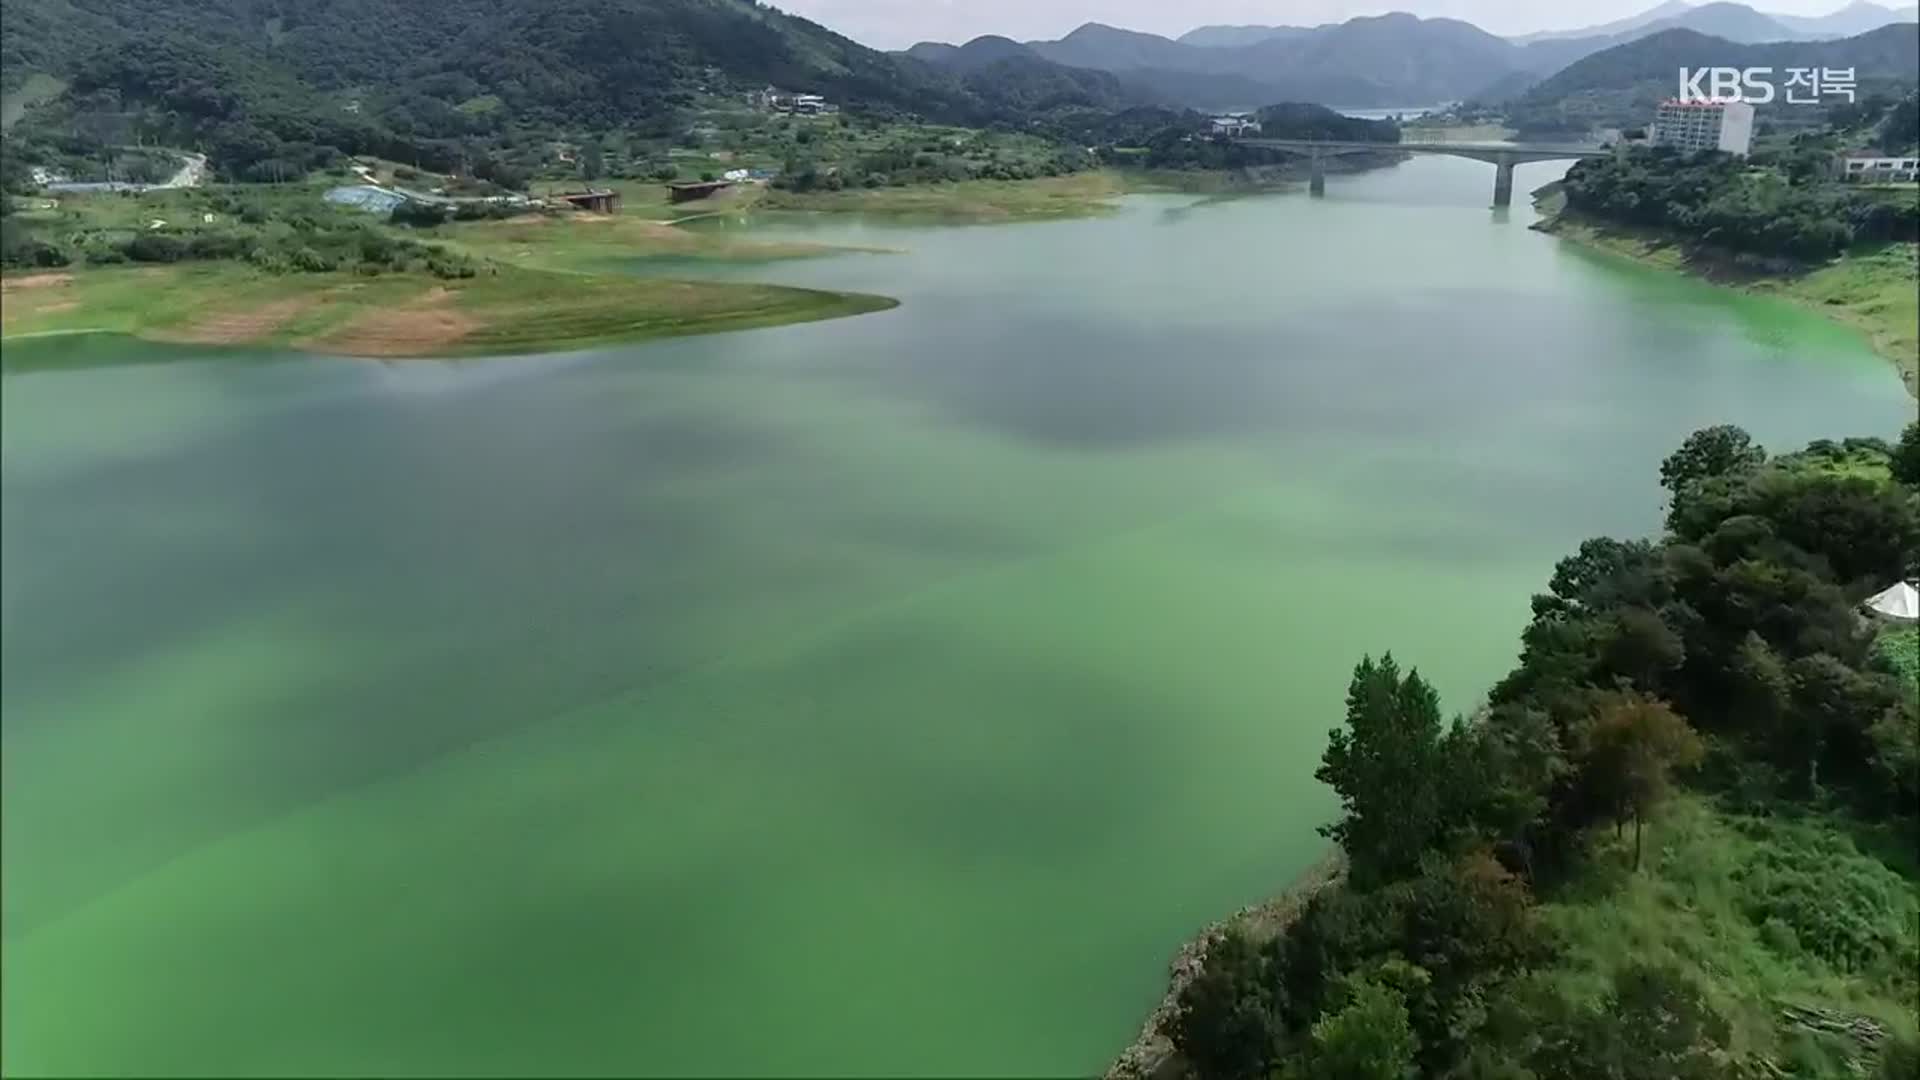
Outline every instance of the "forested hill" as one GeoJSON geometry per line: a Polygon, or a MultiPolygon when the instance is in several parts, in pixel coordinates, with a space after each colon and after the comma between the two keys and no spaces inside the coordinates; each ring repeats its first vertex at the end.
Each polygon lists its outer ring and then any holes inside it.
{"type": "MultiPolygon", "coordinates": [[[[1588,56],[1532,88],[1509,108],[1509,118],[1523,131],[1559,128],[1582,131],[1596,124],[1644,123],[1659,100],[1677,91],[1677,74],[1682,67],[1770,67],[1781,84],[1789,68],[1825,67],[1855,70],[1859,97],[1878,92],[1897,97],[1920,78],[1920,25],[1902,22],[1841,40],[1742,44],[1684,29],[1671,29],[1588,56]]],[[[1762,110],[1792,108],[1782,100],[1762,110]]]]}
{"type": "MultiPolygon", "coordinates": [[[[15,88],[39,72],[68,83],[64,96],[37,109],[46,124],[107,138],[143,137],[203,145],[231,172],[281,157],[295,164],[315,146],[436,159],[471,158],[517,134],[671,127],[675,111],[708,96],[767,87],[817,92],[868,111],[913,113],[932,119],[978,123],[1007,118],[1009,88],[987,83],[980,93],[957,74],[867,48],[818,25],[748,0],[293,0],[0,0],[0,86],[15,88]]],[[[1036,99],[1074,97],[1071,86],[1034,87],[1034,73],[1022,71],[1013,96],[1036,99]]],[[[1093,75],[1077,81],[1081,97],[1097,98],[1113,88],[1093,75]]]]}
{"type": "MultiPolygon", "coordinates": [[[[363,92],[387,106],[421,97],[453,109],[477,96],[480,83],[518,118],[558,121],[582,117],[606,120],[652,114],[715,79],[861,96],[905,108],[950,109],[964,105],[941,79],[811,23],[748,0],[438,0],[431,4],[376,0],[6,0],[0,6],[7,31],[0,49],[5,85],[15,85],[36,69],[63,78],[125,53],[132,62],[162,45],[199,44],[216,57],[225,73],[266,62],[324,93],[363,92]]],[[[429,105],[424,120],[440,119],[429,105]]],[[[486,113],[469,105],[464,114],[486,113]]]]}

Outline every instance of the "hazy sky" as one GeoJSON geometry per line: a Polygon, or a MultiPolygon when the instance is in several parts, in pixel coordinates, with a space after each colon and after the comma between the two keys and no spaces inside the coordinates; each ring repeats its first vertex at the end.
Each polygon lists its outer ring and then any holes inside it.
{"type": "MultiPolygon", "coordinates": [[[[1173,36],[1204,24],[1312,25],[1404,9],[1425,17],[1463,18],[1497,34],[1516,34],[1545,29],[1567,29],[1613,20],[1653,7],[1659,0],[1411,0],[1376,2],[1369,0],[771,0],[774,6],[809,18],[876,48],[901,48],[921,40],[964,41],[990,32],[1024,40],[1060,37],[1088,20],[1173,36]]],[[[1843,6],[1848,0],[1751,0],[1750,7],[1789,14],[1822,14],[1843,6]]]]}

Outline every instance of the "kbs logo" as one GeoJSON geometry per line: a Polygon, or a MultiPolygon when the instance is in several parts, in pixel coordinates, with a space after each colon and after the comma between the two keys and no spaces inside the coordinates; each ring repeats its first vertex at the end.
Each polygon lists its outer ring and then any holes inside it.
{"type": "MultiPolygon", "coordinates": [[[[1778,89],[1770,79],[1774,71],[1772,67],[1681,68],[1679,75],[1679,100],[1686,103],[1737,102],[1759,105],[1775,102],[1778,89]]],[[[1855,69],[1788,68],[1784,100],[1791,104],[1817,104],[1826,94],[1841,97],[1850,102],[1854,101],[1855,69]]]]}

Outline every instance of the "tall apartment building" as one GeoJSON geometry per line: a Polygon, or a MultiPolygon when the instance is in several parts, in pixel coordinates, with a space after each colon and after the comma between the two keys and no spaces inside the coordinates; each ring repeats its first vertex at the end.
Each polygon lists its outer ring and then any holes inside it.
{"type": "Polygon", "coordinates": [[[1719,150],[1745,158],[1751,146],[1754,115],[1753,105],[1739,101],[1684,101],[1669,99],[1658,107],[1649,141],[1656,145],[1672,145],[1687,151],[1719,150]]]}

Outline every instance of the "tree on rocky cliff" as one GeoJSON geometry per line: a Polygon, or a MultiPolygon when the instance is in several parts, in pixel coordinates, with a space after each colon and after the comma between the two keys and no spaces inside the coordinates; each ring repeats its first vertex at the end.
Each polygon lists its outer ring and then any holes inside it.
{"type": "Polygon", "coordinates": [[[1351,880],[1364,889],[1416,874],[1422,854],[1430,848],[1443,826],[1440,786],[1448,781],[1441,764],[1443,731],[1437,694],[1414,670],[1403,676],[1390,653],[1376,663],[1369,655],[1356,666],[1347,697],[1347,729],[1333,729],[1316,777],[1339,793],[1345,812],[1340,820],[1320,830],[1342,846],[1349,860],[1351,880]]]}
{"type": "Polygon", "coordinates": [[[1229,929],[1208,948],[1200,972],[1179,993],[1175,1012],[1164,1023],[1164,1032],[1201,1077],[1211,1080],[1252,1080],[1265,1076],[1277,1054],[1279,1027],[1273,1004],[1274,985],[1268,956],[1237,929],[1229,929]]]}

